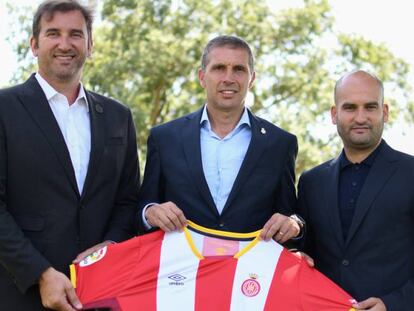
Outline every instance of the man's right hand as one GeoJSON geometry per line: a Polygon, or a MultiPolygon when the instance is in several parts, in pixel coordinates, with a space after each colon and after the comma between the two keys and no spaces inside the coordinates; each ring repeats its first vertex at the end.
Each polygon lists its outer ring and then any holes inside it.
{"type": "Polygon", "coordinates": [[[51,267],[43,272],[39,279],[39,287],[42,303],[44,307],[55,310],[64,311],[74,311],[82,309],[82,304],[81,304],[69,279],[62,273],[58,271],[51,267]]]}
{"type": "Polygon", "coordinates": [[[167,202],[160,204],[155,204],[147,208],[145,212],[145,217],[149,224],[153,227],[158,227],[165,232],[169,232],[177,230],[180,231],[187,225],[187,221],[182,210],[177,207],[173,202],[167,202]]]}

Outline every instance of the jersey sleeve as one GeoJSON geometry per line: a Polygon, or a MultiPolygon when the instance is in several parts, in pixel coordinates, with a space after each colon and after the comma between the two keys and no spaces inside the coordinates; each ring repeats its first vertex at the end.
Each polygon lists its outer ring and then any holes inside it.
{"type": "Polygon", "coordinates": [[[303,310],[334,311],[357,311],[352,308],[352,303],[356,302],[352,297],[331,280],[314,268],[308,266],[307,262],[301,259],[300,263],[299,284],[300,298],[303,310]]]}
{"type": "Polygon", "coordinates": [[[110,307],[128,283],[131,277],[131,273],[139,262],[140,239],[137,237],[121,243],[109,245],[87,257],[78,264],[70,266],[71,281],[82,304],[90,307],[95,306],[106,307],[110,307]]]}

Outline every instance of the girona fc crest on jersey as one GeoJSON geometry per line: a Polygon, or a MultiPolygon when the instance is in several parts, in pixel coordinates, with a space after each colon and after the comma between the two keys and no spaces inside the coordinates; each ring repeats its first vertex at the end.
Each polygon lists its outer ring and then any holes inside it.
{"type": "Polygon", "coordinates": [[[242,283],[241,290],[244,295],[248,297],[253,297],[257,295],[260,291],[261,288],[259,283],[256,278],[251,276],[250,278],[246,280],[242,283]]]}
{"type": "Polygon", "coordinates": [[[102,248],[98,250],[82,260],[79,264],[80,267],[83,267],[88,266],[100,260],[105,256],[107,249],[106,245],[105,247],[102,248]]]}

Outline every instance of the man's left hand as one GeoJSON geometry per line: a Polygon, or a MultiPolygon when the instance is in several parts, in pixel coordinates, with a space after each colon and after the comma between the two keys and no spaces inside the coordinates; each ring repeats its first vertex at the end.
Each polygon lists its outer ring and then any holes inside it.
{"type": "Polygon", "coordinates": [[[98,244],[80,253],[73,261],[74,264],[76,264],[80,262],[85,258],[90,255],[102,248],[110,244],[111,244],[115,243],[111,241],[105,241],[103,242],[98,244]]]}
{"type": "Polygon", "coordinates": [[[385,305],[381,299],[373,297],[372,297],[357,303],[352,306],[357,309],[359,311],[386,311],[387,309],[385,305]]]}
{"type": "Polygon", "coordinates": [[[260,235],[260,239],[267,241],[273,237],[275,241],[280,242],[278,243],[283,243],[287,241],[292,238],[297,237],[300,232],[300,227],[298,223],[290,217],[283,215],[279,213],[275,213],[266,223],[263,228],[260,235]]]}

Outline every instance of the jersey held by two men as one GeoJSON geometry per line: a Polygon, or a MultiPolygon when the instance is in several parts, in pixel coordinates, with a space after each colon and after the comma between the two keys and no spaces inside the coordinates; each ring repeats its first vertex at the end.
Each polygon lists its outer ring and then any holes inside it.
{"type": "Polygon", "coordinates": [[[156,311],[184,311],[188,310],[203,311],[283,310],[296,311],[351,311],[354,300],[344,291],[318,271],[308,266],[305,260],[285,249],[273,240],[267,242],[259,240],[259,231],[251,233],[232,233],[208,229],[190,222],[183,232],[166,233],[158,231],[131,239],[122,243],[110,245],[91,255],[78,264],[71,266],[71,278],[77,294],[85,308],[108,307],[115,311],[156,311]]]}

